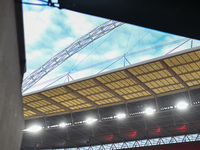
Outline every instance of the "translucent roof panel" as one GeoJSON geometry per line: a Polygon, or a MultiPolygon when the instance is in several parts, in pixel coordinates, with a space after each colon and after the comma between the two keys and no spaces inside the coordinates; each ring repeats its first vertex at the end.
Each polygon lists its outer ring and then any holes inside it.
{"type": "Polygon", "coordinates": [[[188,90],[189,89],[196,89],[200,87],[200,47],[190,49],[144,62],[132,65],[121,68],[75,81],[70,82],[40,91],[28,94],[23,96],[24,114],[25,119],[37,118],[44,116],[51,116],[60,114],[64,114],[104,107],[148,99],[149,98],[159,97],[188,90]]]}

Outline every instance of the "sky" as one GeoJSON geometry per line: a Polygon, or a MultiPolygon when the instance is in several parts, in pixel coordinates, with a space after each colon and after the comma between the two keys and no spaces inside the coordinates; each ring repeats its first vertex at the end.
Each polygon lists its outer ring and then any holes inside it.
{"type": "MultiPolygon", "coordinates": [[[[38,83],[24,93],[46,88],[50,86],[59,84],[96,74],[143,61],[165,55],[171,50],[175,49],[173,52],[175,52],[186,49],[191,47],[191,40],[176,49],[175,48],[184,42],[185,38],[180,36],[170,34],[133,25],[125,24],[119,27],[97,40],[93,42],[83,49],[68,59],[62,64],[44,77],[38,83]],[[174,44],[166,44],[166,43],[180,40],[174,44]],[[123,55],[125,55],[125,60],[123,55]]],[[[24,29],[25,37],[25,44],[27,64],[26,63],[27,70],[24,76],[24,79],[34,71],[55,55],[86,34],[109,19],[83,14],[69,10],[46,6],[39,6],[23,4],[24,29]]],[[[193,39],[193,47],[200,45],[199,41],[193,39]]],[[[33,3],[41,3],[40,1],[32,0],[33,3]]]]}

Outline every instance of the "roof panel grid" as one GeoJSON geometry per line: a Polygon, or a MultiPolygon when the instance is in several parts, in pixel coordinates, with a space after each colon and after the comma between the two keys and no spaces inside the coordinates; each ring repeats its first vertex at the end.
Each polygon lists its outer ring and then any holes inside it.
{"type": "Polygon", "coordinates": [[[130,100],[132,101],[134,98],[142,97],[140,98],[152,95],[147,91],[143,91],[141,92],[134,93],[130,94],[126,94],[122,96],[127,100],[128,103],[130,100]]]}
{"type": "Polygon", "coordinates": [[[70,93],[66,93],[68,94],[59,95],[61,96],[57,96],[50,98],[59,103],[64,101],[73,100],[71,99],[76,99],[77,97],[70,93]]]}
{"type": "Polygon", "coordinates": [[[141,92],[146,90],[141,86],[139,85],[134,85],[136,86],[131,86],[127,87],[114,90],[116,92],[120,95],[124,95],[127,94],[141,92]]]}
{"type": "Polygon", "coordinates": [[[184,89],[184,86],[181,84],[175,84],[173,85],[165,86],[153,89],[153,91],[157,94],[159,94],[173,91],[177,90],[184,89]]]}
{"type": "Polygon", "coordinates": [[[37,114],[32,111],[28,110],[27,110],[25,111],[24,112],[24,116],[26,117],[31,116],[37,114]]]}
{"type": "Polygon", "coordinates": [[[60,95],[67,93],[63,87],[59,87],[61,88],[57,88],[46,91],[40,93],[48,97],[52,97],[60,95]]]}
{"type": "Polygon", "coordinates": [[[118,72],[117,72],[102,76],[95,78],[98,80],[102,83],[104,84],[116,81],[120,81],[119,80],[127,78],[126,74],[122,71],[118,72]]]}
{"type": "Polygon", "coordinates": [[[105,90],[97,86],[93,86],[95,87],[86,88],[88,89],[78,90],[77,92],[84,96],[86,96],[94,94],[105,91],[105,90]]]}
{"type": "Polygon", "coordinates": [[[199,48],[195,48],[190,50],[167,56],[148,62],[141,63],[138,65],[131,65],[123,68],[98,75],[94,76],[90,78],[71,82],[68,84],[63,85],[40,92],[28,95],[23,97],[24,108],[24,114],[26,119],[33,116],[50,115],[55,115],[58,113],[68,113],[80,111],[84,110],[88,110],[100,107],[105,107],[113,105],[142,100],[149,98],[157,97],[186,90],[191,88],[195,89],[200,87],[200,52],[199,48]],[[57,105],[57,108],[53,107],[57,105]]]}
{"type": "Polygon", "coordinates": [[[116,102],[122,102],[123,103],[119,98],[113,97],[114,98],[110,98],[99,101],[96,101],[96,103],[100,106],[104,105],[111,104],[115,105],[116,102]]]}
{"type": "Polygon", "coordinates": [[[42,112],[49,112],[53,110],[59,110],[57,109],[61,110],[60,109],[58,106],[54,105],[47,105],[47,106],[36,108],[38,110],[42,112]]]}
{"type": "Polygon", "coordinates": [[[143,75],[148,74],[146,73],[156,72],[154,71],[162,70],[163,68],[159,62],[152,62],[154,63],[144,64],[146,65],[141,65],[137,67],[134,67],[127,70],[130,71],[134,76],[143,75]]]}
{"type": "Polygon", "coordinates": [[[89,88],[95,86],[95,83],[90,79],[88,80],[87,80],[75,83],[68,85],[68,87],[69,87],[74,90],[75,90],[75,91],[84,89],[89,88]]]}
{"type": "Polygon", "coordinates": [[[74,109],[74,107],[80,107],[84,105],[84,107],[88,106],[86,107],[92,107],[92,104],[88,103],[87,103],[81,99],[74,99],[76,100],[65,101],[61,103],[63,105],[71,109],[74,109]]]}
{"type": "Polygon", "coordinates": [[[27,103],[39,100],[40,100],[42,99],[38,97],[37,94],[32,94],[34,95],[27,96],[23,98],[23,103],[27,103]]]}

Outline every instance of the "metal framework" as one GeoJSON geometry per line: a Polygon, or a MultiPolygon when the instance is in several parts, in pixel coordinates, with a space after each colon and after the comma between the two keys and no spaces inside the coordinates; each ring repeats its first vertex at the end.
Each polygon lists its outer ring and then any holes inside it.
{"type": "MultiPolygon", "coordinates": [[[[64,150],[104,150],[121,149],[131,148],[140,147],[144,147],[160,145],[171,144],[179,143],[188,142],[200,141],[200,134],[191,134],[187,135],[183,135],[168,137],[163,137],[151,139],[138,140],[134,141],[124,142],[108,144],[92,146],[83,147],[75,148],[69,148],[63,149],[64,150]]],[[[62,149],[53,149],[56,150],[62,150],[62,149]]]]}
{"type": "Polygon", "coordinates": [[[92,146],[80,147],[73,148],[57,149],[51,149],[54,150],[105,150],[122,149],[132,148],[141,147],[145,147],[161,145],[172,144],[188,142],[193,142],[200,141],[200,135],[198,132],[197,134],[179,135],[178,136],[164,137],[149,139],[139,140],[124,142],[114,143],[108,144],[104,144],[92,146]]]}
{"type": "Polygon", "coordinates": [[[35,84],[47,74],[64,62],[66,60],[84,48],[92,42],[96,40],[105,35],[116,28],[124,24],[124,23],[112,20],[110,20],[106,22],[97,27],[76,41],[60,52],[58,53],[50,59],[44,64],[33,72],[23,80],[22,88],[22,92],[24,92],[30,88],[35,84]]]}
{"type": "Polygon", "coordinates": [[[194,89],[198,89],[200,86],[200,75],[199,73],[200,69],[199,65],[200,61],[200,47],[195,47],[197,48],[190,49],[174,54],[154,59],[150,61],[132,65],[108,72],[78,80],[59,85],[51,88],[52,89],[47,89],[28,94],[23,96],[24,112],[25,119],[39,118],[44,116],[52,116],[56,115],[73,113],[88,110],[96,109],[122,104],[127,104],[135,101],[139,101],[147,99],[156,99],[163,96],[186,91],[188,92],[194,89]]]}
{"type": "MultiPolygon", "coordinates": [[[[154,99],[132,103],[128,103],[128,107],[129,113],[124,120],[120,121],[116,118],[116,111],[125,113],[126,109],[124,105],[113,106],[106,108],[100,108],[100,116],[98,121],[94,124],[88,126],[86,120],[87,116],[97,118],[99,113],[96,109],[88,111],[74,113],[63,115],[40,118],[32,120],[27,120],[26,123],[27,127],[35,123],[41,124],[43,128],[42,132],[33,137],[30,133],[24,132],[24,136],[22,148],[33,148],[35,142],[39,145],[36,147],[40,149],[45,148],[69,148],[76,147],[72,149],[74,150],[78,148],[86,150],[92,149],[97,150],[101,148],[104,149],[120,149],[122,145],[121,143],[125,143],[124,146],[128,146],[129,149],[131,145],[137,147],[151,146],[165,144],[171,144],[175,141],[176,143],[183,142],[190,142],[195,140],[188,139],[188,135],[199,133],[200,129],[199,122],[200,124],[200,101],[198,97],[199,93],[199,90],[192,90],[191,92],[192,106],[188,106],[187,111],[182,111],[178,110],[174,102],[177,98],[188,97],[187,91],[183,93],[176,94],[171,96],[163,97],[158,97],[158,109],[153,116],[145,116],[145,107],[140,106],[149,106],[149,104],[155,105],[155,101],[154,99]],[[66,123],[66,127],[62,129],[59,125],[62,121],[66,123]],[[170,139],[164,139],[164,137],[171,137],[171,143],[167,143],[170,139]],[[179,137],[179,135],[187,135],[185,140],[184,137],[179,137]],[[105,145],[107,142],[116,144],[105,145]],[[40,140],[42,136],[42,142],[40,140]],[[130,143],[126,141],[131,141],[130,143]]],[[[191,138],[200,140],[200,137],[194,136],[191,138]]]]}

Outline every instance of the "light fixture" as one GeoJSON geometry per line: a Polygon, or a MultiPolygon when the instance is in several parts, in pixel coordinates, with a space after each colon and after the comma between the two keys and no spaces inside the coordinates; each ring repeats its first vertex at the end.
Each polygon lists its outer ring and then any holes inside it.
{"type": "Polygon", "coordinates": [[[86,120],[86,123],[91,124],[97,121],[99,119],[89,118],[86,120]]]}
{"type": "Polygon", "coordinates": [[[37,125],[33,126],[27,129],[26,129],[22,131],[33,132],[38,132],[43,129],[42,128],[41,126],[35,126],[37,125]]]}
{"type": "Polygon", "coordinates": [[[64,123],[60,123],[59,126],[59,127],[64,128],[66,125],[66,123],[62,122],[64,123]]]}
{"type": "Polygon", "coordinates": [[[146,114],[148,115],[152,115],[154,113],[154,109],[150,108],[147,108],[145,111],[146,114]]]}
{"type": "Polygon", "coordinates": [[[177,108],[180,109],[186,109],[188,107],[188,103],[184,102],[180,102],[177,104],[177,108]]]}
{"type": "Polygon", "coordinates": [[[116,116],[118,119],[122,119],[126,117],[126,115],[122,113],[121,113],[116,116]]]}

